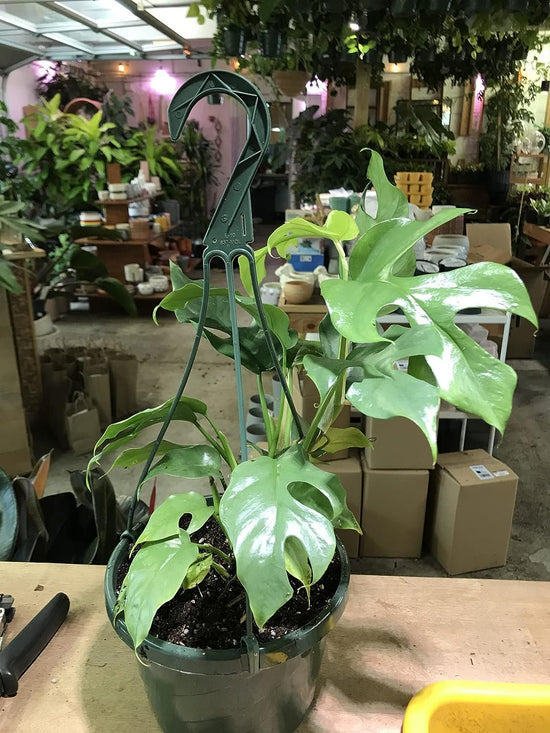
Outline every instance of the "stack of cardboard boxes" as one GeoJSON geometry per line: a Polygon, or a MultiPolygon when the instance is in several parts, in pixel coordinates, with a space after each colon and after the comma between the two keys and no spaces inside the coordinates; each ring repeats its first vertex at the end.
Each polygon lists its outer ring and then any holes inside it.
{"type": "Polygon", "coordinates": [[[421,553],[428,487],[429,471],[434,462],[428,442],[420,429],[413,422],[401,417],[397,417],[387,420],[366,418],[365,434],[374,440],[373,449],[365,449],[363,456],[363,503],[361,521],[363,532],[360,545],[360,556],[395,557],[420,557],[421,553]]]}
{"type": "MultiPolygon", "coordinates": [[[[507,466],[483,450],[466,451],[440,454],[434,468],[431,450],[423,432],[412,422],[400,416],[386,420],[366,418],[363,432],[373,440],[374,448],[342,451],[319,463],[319,467],[338,475],[347,493],[348,506],[360,522],[363,534],[346,531],[338,531],[350,557],[419,558],[425,546],[451,576],[506,564],[518,478],[507,466]]],[[[295,372],[293,384],[293,397],[298,411],[308,422],[312,420],[320,395],[310,378],[295,372]]],[[[350,423],[349,405],[345,407],[335,426],[344,427],[350,423]]]]}

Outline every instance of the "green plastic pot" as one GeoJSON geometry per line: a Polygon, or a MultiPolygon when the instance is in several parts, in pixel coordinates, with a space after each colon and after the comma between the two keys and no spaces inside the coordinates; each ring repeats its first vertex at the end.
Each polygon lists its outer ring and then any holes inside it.
{"type": "Polygon", "coordinates": [[[224,51],[229,56],[237,57],[238,56],[242,56],[246,50],[246,42],[247,42],[245,30],[235,26],[231,26],[224,29],[222,35],[224,51]]]}
{"type": "MultiPolygon", "coordinates": [[[[221,650],[205,650],[182,647],[148,636],[138,651],[144,664],[138,662],[141,676],[151,705],[162,730],[168,733],[290,733],[296,729],[307,713],[314,699],[326,634],[332,629],[344,610],[350,572],[348,559],[341,541],[337,539],[337,550],[341,559],[342,571],[338,588],[328,607],[306,626],[259,648],[259,672],[249,673],[249,659],[244,648],[221,650]]],[[[115,584],[119,566],[128,556],[131,539],[125,538],[118,544],[107,566],[105,581],[106,609],[117,635],[133,650],[133,645],[123,620],[119,617],[114,623],[114,608],[116,600],[115,584]]]]}

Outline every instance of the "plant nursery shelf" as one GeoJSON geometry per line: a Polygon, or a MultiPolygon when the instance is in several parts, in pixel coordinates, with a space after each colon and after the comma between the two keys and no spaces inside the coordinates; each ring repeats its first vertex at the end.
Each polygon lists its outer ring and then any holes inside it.
{"type": "MultiPolygon", "coordinates": [[[[547,683],[550,652],[550,582],[352,575],[348,603],[340,622],[327,638],[327,649],[321,668],[321,689],[316,703],[297,733],[358,730],[400,733],[405,708],[411,697],[426,685],[441,679],[547,683]]],[[[49,644],[21,678],[17,696],[2,700],[2,728],[11,733],[57,730],[62,719],[64,731],[90,731],[90,721],[98,720],[97,699],[101,699],[101,730],[152,733],[160,731],[146,700],[132,650],[119,642],[105,615],[103,587],[105,568],[98,566],[27,563],[0,563],[5,588],[16,598],[17,612],[7,628],[4,648],[57,592],[66,592],[71,602],[69,615],[49,644]]]]}

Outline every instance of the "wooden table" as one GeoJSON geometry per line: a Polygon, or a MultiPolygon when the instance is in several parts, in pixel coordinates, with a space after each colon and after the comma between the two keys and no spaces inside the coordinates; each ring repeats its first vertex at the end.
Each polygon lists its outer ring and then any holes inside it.
{"type": "MultiPolygon", "coordinates": [[[[431,682],[447,679],[550,683],[550,582],[366,576],[353,575],[345,614],[329,637],[322,672],[323,683],[315,708],[299,729],[300,733],[399,733],[406,704],[415,693],[431,682]]],[[[17,697],[0,700],[0,730],[12,733],[59,733],[153,733],[158,730],[140,683],[136,659],[111,630],[104,608],[103,567],[42,564],[0,563],[1,591],[15,596],[16,616],[7,629],[6,645],[57,591],[65,591],[71,599],[70,614],[54,638],[21,679],[17,697]]]]}

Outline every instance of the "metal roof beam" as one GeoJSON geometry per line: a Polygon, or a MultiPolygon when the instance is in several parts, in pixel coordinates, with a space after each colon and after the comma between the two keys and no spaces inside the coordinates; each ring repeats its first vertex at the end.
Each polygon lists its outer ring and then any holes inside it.
{"type": "Polygon", "coordinates": [[[150,13],[145,10],[140,10],[133,0],[116,0],[118,3],[127,9],[146,23],[160,32],[175,42],[183,47],[190,45],[188,41],[150,13]]]}
{"type": "Polygon", "coordinates": [[[0,22],[5,23],[21,30],[36,34],[37,33],[37,29],[36,25],[19,17],[12,14],[0,11],[0,22]]]}
{"type": "Polygon", "coordinates": [[[107,29],[103,29],[96,23],[82,14],[73,11],[62,4],[57,2],[44,2],[43,5],[63,16],[84,25],[89,28],[108,37],[113,40],[136,51],[141,54],[143,51],[141,45],[125,39],[121,36],[107,29]]]}
{"type": "Polygon", "coordinates": [[[43,33],[42,36],[61,44],[75,49],[95,57],[95,53],[94,49],[87,45],[71,38],[63,34],[55,33],[43,33]]]}

